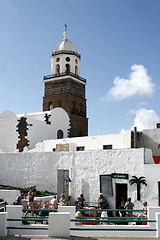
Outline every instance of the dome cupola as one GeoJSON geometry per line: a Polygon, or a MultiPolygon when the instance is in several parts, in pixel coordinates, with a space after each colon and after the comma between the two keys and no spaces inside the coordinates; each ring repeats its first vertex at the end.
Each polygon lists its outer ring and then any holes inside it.
{"type": "Polygon", "coordinates": [[[65,30],[63,34],[64,35],[64,39],[60,42],[59,42],[51,56],[51,74],[54,75],[58,76],[60,75],[73,74],[77,76],[80,76],[80,61],[81,57],[78,53],[77,49],[76,48],[70,40],[69,42],[68,36],[67,27],[65,24],[65,30]]]}
{"type": "Polygon", "coordinates": [[[76,48],[71,41],[68,40],[68,32],[64,32],[63,35],[64,35],[64,39],[57,45],[54,51],[54,52],[65,51],[69,51],[73,52],[78,53],[78,52],[76,48]]]}

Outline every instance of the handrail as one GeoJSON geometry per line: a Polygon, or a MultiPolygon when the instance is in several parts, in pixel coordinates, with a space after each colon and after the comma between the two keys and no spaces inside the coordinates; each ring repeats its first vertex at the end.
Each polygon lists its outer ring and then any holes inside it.
{"type": "Polygon", "coordinates": [[[118,211],[123,212],[121,211],[130,212],[146,212],[149,210],[137,209],[76,209],[79,211],[101,211],[99,212],[106,211],[118,211]]]}
{"type": "MultiPolygon", "coordinates": [[[[87,218],[92,219],[92,218],[95,219],[125,219],[123,218],[128,219],[139,219],[142,217],[96,217],[88,216],[86,217],[77,217],[75,218],[82,219],[89,219],[87,218]]],[[[143,219],[149,219],[147,217],[143,217],[143,219]]]]}
{"type": "Polygon", "coordinates": [[[21,211],[26,212],[40,212],[44,211],[51,212],[58,212],[58,209],[43,209],[39,208],[41,209],[24,209],[21,211]]]}
{"type": "Polygon", "coordinates": [[[81,55],[74,51],[62,50],[60,51],[52,52],[52,56],[60,54],[69,54],[77,56],[77,57],[81,58],[81,55]]]}
{"type": "Polygon", "coordinates": [[[95,228],[87,228],[89,227],[85,228],[79,228],[81,227],[77,228],[79,227],[75,228],[70,228],[70,230],[86,231],[157,231],[157,229],[145,228],[113,228],[115,229],[111,228],[97,228],[99,229],[95,228]]]}
{"type": "Polygon", "coordinates": [[[42,79],[46,80],[52,78],[54,78],[66,76],[68,75],[74,77],[83,82],[86,83],[86,79],[82,77],[80,77],[80,76],[75,74],[71,72],[66,72],[68,73],[64,72],[63,73],[55,74],[48,75],[44,76],[44,78],[42,79]]]}
{"type": "Polygon", "coordinates": [[[107,219],[109,220],[105,219],[97,219],[99,220],[95,219],[96,220],[92,219],[87,219],[89,220],[85,219],[86,220],[82,219],[71,219],[72,222],[85,222],[83,221],[88,222],[158,222],[155,220],[137,220],[131,219],[133,220],[129,219],[127,221],[127,218],[126,220],[124,216],[124,219],[107,219]]]}
{"type": "Polygon", "coordinates": [[[9,227],[5,227],[8,229],[21,229],[34,230],[48,230],[48,227],[43,227],[45,228],[39,227],[31,227],[33,226],[30,227],[26,226],[28,227],[24,226],[18,226],[12,227],[13,226],[9,227]]]}
{"type": "Polygon", "coordinates": [[[48,218],[44,218],[38,217],[40,218],[36,217],[38,218],[27,217],[25,218],[10,218],[6,220],[9,221],[44,221],[48,220],[48,218]]]}

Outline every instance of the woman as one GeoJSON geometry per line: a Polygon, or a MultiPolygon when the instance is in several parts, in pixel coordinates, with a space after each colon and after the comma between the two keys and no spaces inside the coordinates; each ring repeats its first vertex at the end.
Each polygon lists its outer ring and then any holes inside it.
{"type": "Polygon", "coordinates": [[[68,205],[67,204],[67,202],[65,198],[64,193],[63,194],[62,192],[61,197],[59,200],[59,205],[64,206],[68,205]]]}

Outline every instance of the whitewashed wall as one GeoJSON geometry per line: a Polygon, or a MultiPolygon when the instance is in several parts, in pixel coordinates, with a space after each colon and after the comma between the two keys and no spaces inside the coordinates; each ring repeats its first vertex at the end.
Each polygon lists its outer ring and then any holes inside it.
{"type": "Polygon", "coordinates": [[[146,164],[144,170],[144,174],[146,177],[147,183],[148,185],[145,191],[144,199],[145,198],[149,200],[148,201],[150,204],[151,205],[151,203],[155,203],[153,205],[158,206],[159,202],[160,192],[158,192],[158,182],[160,182],[160,164],[146,164]]]}
{"type": "Polygon", "coordinates": [[[84,146],[85,148],[85,150],[94,150],[103,149],[103,145],[112,145],[113,150],[114,149],[118,149],[131,148],[131,132],[130,130],[117,134],[104,135],[94,136],[79,137],[73,138],[55,139],[49,140],[45,140],[42,142],[36,144],[36,146],[35,151],[42,152],[46,152],[53,151],[53,148],[56,148],[56,145],[59,144],[69,144],[69,151],[76,151],[77,147],[81,147],[84,146]]]}
{"type": "Polygon", "coordinates": [[[143,143],[143,147],[152,149],[153,155],[154,156],[160,156],[160,129],[147,129],[149,130],[144,130],[142,131],[143,143]]]}
{"type": "Polygon", "coordinates": [[[57,132],[60,128],[63,132],[65,137],[69,136],[68,135],[68,129],[70,128],[69,123],[69,117],[65,110],[61,108],[54,108],[53,110],[46,112],[31,114],[25,114],[16,116],[15,114],[9,111],[6,111],[2,113],[0,113],[0,152],[15,152],[16,150],[16,146],[18,142],[18,134],[17,129],[18,121],[22,116],[27,118],[27,122],[29,125],[32,124],[32,126],[28,126],[28,130],[26,138],[29,140],[29,149],[31,149],[35,148],[36,143],[48,139],[56,139],[57,137],[57,132]],[[44,117],[46,113],[51,115],[49,119],[52,125],[46,124],[44,117]],[[58,120],[61,119],[61,121],[58,120]]]}
{"type": "Polygon", "coordinates": [[[16,199],[20,193],[20,191],[18,190],[0,190],[0,199],[2,199],[8,203],[9,204],[13,204],[13,203],[16,199]]]}
{"type": "Polygon", "coordinates": [[[18,122],[16,121],[18,120],[17,116],[13,113],[9,111],[4,111],[6,112],[0,113],[0,151],[3,152],[15,152],[17,140],[18,138],[18,134],[16,131],[16,126],[18,122]]]}
{"type": "MultiPolygon", "coordinates": [[[[47,190],[55,192],[57,191],[57,169],[68,169],[70,174],[70,178],[72,181],[70,184],[70,193],[73,199],[83,192],[87,201],[94,202],[97,198],[100,190],[99,175],[115,173],[125,173],[129,174],[129,180],[134,174],[138,177],[145,175],[150,185],[151,190],[153,184],[150,168],[146,169],[145,157],[152,159],[152,154],[150,149],[122,149],[120,150],[106,150],[70,152],[61,152],[33,153],[29,152],[23,153],[0,153],[0,184],[22,187],[36,185],[39,190],[47,190]]],[[[110,205],[114,207],[115,195],[115,183],[128,183],[128,196],[131,196],[133,200],[136,200],[136,186],[130,186],[127,180],[123,180],[115,179],[113,182],[114,197],[109,198],[110,205]]],[[[155,179],[159,179],[158,170],[154,176],[155,179]]],[[[144,198],[145,187],[142,191],[142,201],[144,198]]],[[[154,165],[153,163],[148,166],[154,165]]],[[[153,202],[157,204],[157,201],[153,202]]]]}

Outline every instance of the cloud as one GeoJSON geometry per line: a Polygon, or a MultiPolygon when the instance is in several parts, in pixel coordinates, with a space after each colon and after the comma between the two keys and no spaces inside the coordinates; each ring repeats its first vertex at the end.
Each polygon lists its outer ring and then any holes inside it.
{"type": "Polygon", "coordinates": [[[108,91],[106,95],[101,98],[101,100],[106,101],[114,100],[118,100],[119,101],[135,95],[145,96],[143,95],[150,96],[153,94],[154,90],[154,86],[155,86],[150,76],[148,75],[147,70],[143,65],[136,65],[136,64],[131,66],[131,71],[128,79],[124,79],[119,77],[116,77],[113,82],[113,84],[114,86],[108,91]]]}
{"type": "Polygon", "coordinates": [[[155,127],[155,122],[160,121],[160,118],[154,110],[149,110],[142,108],[144,109],[140,109],[136,111],[131,110],[130,113],[134,114],[136,115],[134,121],[134,125],[132,127],[133,130],[133,127],[137,127],[137,130],[140,131],[144,129],[151,129],[155,127]]]}

